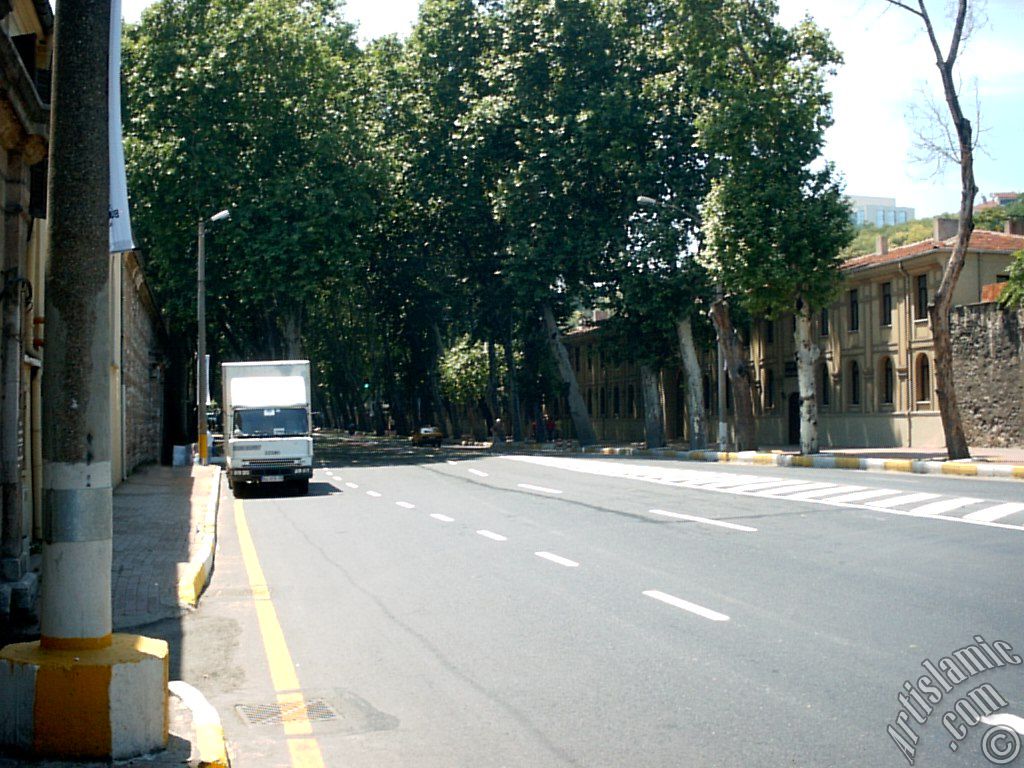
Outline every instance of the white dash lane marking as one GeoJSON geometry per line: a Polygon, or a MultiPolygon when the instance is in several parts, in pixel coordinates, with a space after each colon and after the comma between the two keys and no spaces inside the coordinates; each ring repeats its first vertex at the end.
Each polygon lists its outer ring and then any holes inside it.
{"type": "Polygon", "coordinates": [[[454,518],[441,514],[435,513],[430,515],[430,517],[439,521],[448,523],[449,522],[454,522],[454,518]]]}
{"type": "Polygon", "coordinates": [[[475,532],[481,536],[490,539],[494,541],[502,542],[507,541],[507,537],[493,532],[488,530],[479,530],[475,532]]]}
{"type": "Polygon", "coordinates": [[[411,503],[404,501],[397,501],[396,505],[405,509],[414,509],[415,505],[411,503]]]}
{"type": "Polygon", "coordinates": [[[718,520],[672,512],[658,509],[650,509],[649,513],[671,518],[710,525],[745,532],[755,532],[758,530],[752,527],[718,520]]]}
{"type": "Polygon", "coordinates": [[[643,591],[644,595],[667,604],[695,614],[713,621],[729,621],[730,617],[726,615],[702,606],[656,590],[643,591]]]}
{"type": "Polygon", "coordinates": [[[471,468],[467,471],[474,475],[481,477],[488,477],[489,475],[488,473],[483,471],[471,468]]]}
{"type": "Polygon", "coordinates": [[[352,482],[346,482],[345,484],[348,488],[353,489],[358,489],[359,487],[358,485],[352,482]]]}
{"type": "Polygon", "coordinates": [[[1024,718],[1013,714],[1005,713],[998,714],[982,717],[980,721],[987,725],[1008,727],[1020,735],[1024,735],[1024,718]]]}
{"type": "Polygon", "coordinates": [[[926,501],[939,498],[940,494],[926,493],[915,493],[902,495],[892,498],[868,503],[867,507],[875,507],[885,509],[926,501]]]}
{"type": "Polygon", "coordinates": [[[556,489],[524,483],[518,483],[518,487],[528,490],[537,491],[537,492],[553,494],[562,494],[563,491],[556,489]]]}
{"type": "Polygon", "coordinates": [[[956,497],[941,500],[913,508],[907,511],[914,515],[938,515],[982,502],[982,499],[965,497],[956,497]]]}
{"type": "Polygon", "coordinates": [[[538,557],[563,566],[572,568],[579,567],[579,563],[552,553],[542,551],[534,553],[538,557]]]}
{"type": "Polygon", "coordinates": [[[998,505],[984,509],[969,513],[962,518],[966,520],[978,522],[993,522],[1001,519],[1020,511],[1024,511],[1024,504],[1011,502],[998,505]]]}
{"type": "Polygon", "coordinates": [[[375,498],[379,498],[382,494],[378,492],[371,490],[370,491],[366,491],[366,494],[371,497],[375,498]]]}

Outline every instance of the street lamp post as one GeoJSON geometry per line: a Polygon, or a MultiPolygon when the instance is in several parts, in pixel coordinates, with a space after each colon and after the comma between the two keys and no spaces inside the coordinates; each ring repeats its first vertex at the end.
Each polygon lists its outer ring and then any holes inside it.
{"type": "MultiPolygon", "coordinates": [[[[728,449],[728,424],[726,414],[726,358],[723,340],[720,334],[716,334],[717,340],[717,361],[716,359],[718,413],[719,417],[718,426],[718,436],[719,450],[725,453],[728,449]]],[[[638,196],[635,202],[644,207],[673,209],[679,211],[678,207],[658,200],[648,196],[638,196]]],[[[715,287],[720,298],[722,288],[720,284],[715,287]]]]}
{"type": "MultiPolygon", "coordinates": [[[[206,413],[206,405],[208,397],[207,385],[206,354],[205,283],[205,243],[206,219],[201,219],[198,223],[197,309],[198,336],[197,341],[197,435],[199,463],[205,466],[208,462],[208,443],[206,413]]],[[[230,219],[230,211],[225,209],[210,217],[210,223],[230,219]]]]}

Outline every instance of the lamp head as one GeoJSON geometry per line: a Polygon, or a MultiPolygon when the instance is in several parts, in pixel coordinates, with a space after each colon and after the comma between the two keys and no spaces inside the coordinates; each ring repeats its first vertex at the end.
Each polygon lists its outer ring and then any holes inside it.
{"type": "Polygon", "coordinates": [[[659,205],[658,201],[651,197],[641,195],[636,198],[637,204],[644,207],[658,207],[659,205]]]}
{"type": "Polygon", "coordinates": [[[217,222],[225,220],[230,218],[231,214],[230,209],[224,209],[210,217],[210,222],[217,222]]]}

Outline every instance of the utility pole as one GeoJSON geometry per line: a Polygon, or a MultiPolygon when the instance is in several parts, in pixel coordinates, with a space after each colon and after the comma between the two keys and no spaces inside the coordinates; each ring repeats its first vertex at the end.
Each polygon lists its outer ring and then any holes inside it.
{"type": "Polygon", "coordinates": [[[16,725],[0,731],[3,743],[35,756],[74,759],[127,757],[167,745],[167,643],[133,635],[112,635],[111,598],[112,527],[111,346],[109,263],[109,195],[108,91],[111,42],[111,0],[61,0],[56,14],[49,186],[50,260],[46,297],[47,336],[46,373],[43,380],[44,534],[41,594],[41,640],[12,645],[0,651],[0,708],[16,725]]]}
{"type": "Polygon", "coordinates": [[[199,463],[205,466],[208,462],[208,446],[206,412],[206,403],[208,398],[207,387],[206,340],[205,283],[205,219],[201,219],[198,223],[197,306],[198,335],[197,342],[197,444],[199,463]]]}

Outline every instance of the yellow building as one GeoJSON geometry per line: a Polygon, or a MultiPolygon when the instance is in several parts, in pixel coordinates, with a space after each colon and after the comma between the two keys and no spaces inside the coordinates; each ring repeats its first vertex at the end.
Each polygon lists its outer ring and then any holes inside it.
{"type": "Polygon", "coordinates": [[[53,14],[47,0],[9,0],[0,3],[0,164],[3,172],[3,233],[2,242],[3,280],[2,302],[3,338],[0,354],[0,478],[2,513],[0,520],[0,615],[33,599],[34,583],[29,565],[30,541],[39,535],[39,504],[41,492],[40,401],[46,236],[46,194],[49,123],[49,90],[53,14]]]}
{"type": "MultiPolygon", "coordinates": [[[[819,412],[819,436],[821,447],[938,447],[945,444],[934,386],[934,346],[927,311],[955,242],[957,221],[937,218],[931,239],[890,249],[880,237],[875,253],[849,260],[842,266],[842,287],[834,302],[814,319],[813,332],[822,352],[816,370],[819,412]]],[[[609,363],[601,357],[599,324],[565,334],[565,341],[599,439],[607,441],[644,440],[638,368],[625,363],[609,363]]],[[[793,445],[799,443],[799,399],[791,314],[771,321],[759,321],[750,330],[750,356],[757,389],[758,444],[763,447],[793,445]]],[[[1014,253],[1024,248],[1024,229],[1019,221],[1009,221],[1005,232],[975,230],[954,295],[953,307],[964,307],[991,300],[989,287],[1006,280],[1014,253]]],[[[661,398],[668,439],[688,440],[683,378],[677,367],[660,371],[661,398]]],[[[709,441],[716,442],[717,413],[714,355],[701,354],[709,441]]],[[[731,397],[725,404],[727,420],[732,418],[731,397]]],[[[562,432],[571,428],[568,419],[561,419],[562,432]]],[[[961,410],[972,405],[961,396],[961,410]]],[[[564,407],[554,409],[564,415],[564,407]]]]}
{"type": "MultiPolygon", "coordinates": [[[[815,319],[813,330],[822,352],[816,374],[819,414],[819,437],[822,447],[933,447],[945,445],[934,385],[934,349],[927,308],[939,284],[956,239],[957,222],[953,219],[936,219],[933,238],[891,249],[881,237],[874,253],[849,260],[842,266],[843,284],[837,299],[815,319]]],[[[760,443],[775,445],[799,443],[799,405],[794,352],[792,315],[758,324],[751,334],[751,356],[761,392],[760,443]]],[[[1024,235],[975,230],[953,297],[954,307],[982,302],[984,286],[1007,280],[1013,253],[1024,248],[1024,235]]]]}

